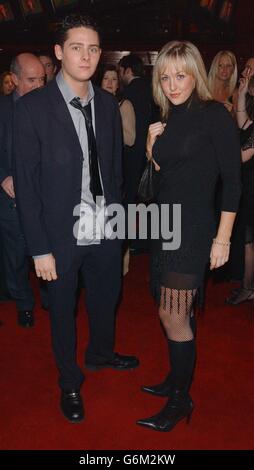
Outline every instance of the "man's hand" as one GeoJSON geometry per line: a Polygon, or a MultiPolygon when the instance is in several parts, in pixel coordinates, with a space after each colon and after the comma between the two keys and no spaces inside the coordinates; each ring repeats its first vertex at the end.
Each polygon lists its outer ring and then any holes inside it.
{"type": "Polygon", "coordinates": [[[35,269],[37,277],[40,277],[44,280],[50,281],[55,280],[57,279],[56,266],[54,255],[50,254],[49,255],[43,256],[44,257],[34,259],[34,261],[35,269]]]}
{"type": "Polygon", "coordinates": [[[9,197],[14,198],[15,198],[15,195],[13,182],[13,178],[12,176],[8,176],[2,181],[1,186],[6,193],[7,193],[9,197]]]}

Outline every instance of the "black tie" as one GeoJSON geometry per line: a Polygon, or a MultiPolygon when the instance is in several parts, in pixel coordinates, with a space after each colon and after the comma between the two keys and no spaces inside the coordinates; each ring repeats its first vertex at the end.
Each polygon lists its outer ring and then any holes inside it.
{"type": "Polygon", "coordinates": [[[99,171],[97,151],[95,135],[94,134],[92,122],[91,107],[91,103],[83,107],[81,104],[80,99],[76,97],[70,101],[70,104],[81,111],[85,119],[88,141],[89,160],[90,180],[90,190],[92,194],[94,200],[96,203],[96,196],[102,196],[103,194],[99,171]]]}

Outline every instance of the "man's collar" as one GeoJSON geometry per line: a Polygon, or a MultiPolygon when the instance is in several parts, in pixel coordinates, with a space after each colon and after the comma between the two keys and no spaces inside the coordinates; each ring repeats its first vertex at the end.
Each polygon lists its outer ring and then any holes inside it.
{"type": "Polygon", "coordinates": [[[15,102],[21,97],[17,92],[15,89],[12,94],[13,98],[14,103],[15,102]]]}
{"type": "MultiPolygon", "coordinates": [[[[70,102],[73,98],[77,97],[77,95],[71,88],[64,78],[62,71],[61,69],[56,76],[56,81],[59,88],[66,102],[67,103],[71,103],[70,102]]],[[[80,99],[82,104],[83,105],[88,104],[94,97],[94,90],[91,82],[89,79],[88,86],[88,93],[86,98],[84,99],[80,99]]]]}

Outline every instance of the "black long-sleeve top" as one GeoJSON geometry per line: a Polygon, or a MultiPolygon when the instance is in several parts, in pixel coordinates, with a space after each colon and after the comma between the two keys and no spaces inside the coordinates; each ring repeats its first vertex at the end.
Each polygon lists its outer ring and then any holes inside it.
{"type": "Polygon", "coordinates": [[[156,141],[153,148],[153,157],[160,166],[160,170],[156,176],[156,193],[155,197],[158,204],[181,204],[181,245],[179,250],[163,252],[161,245],[157,243],[155,252],[162,263],[167,266],[169,270],[181,273],[201,274],[208,259],[212,241],[215,231],[215,195],[218,178],[222,179],[222,198],[221,211],[236,212],[238,208],[241,191],[241,159],[239,135],[236,125],[228,111],[221,104],[214,102],[200,102],[192,96],[186,103],[172,107],[164,132],[156,141]]]}

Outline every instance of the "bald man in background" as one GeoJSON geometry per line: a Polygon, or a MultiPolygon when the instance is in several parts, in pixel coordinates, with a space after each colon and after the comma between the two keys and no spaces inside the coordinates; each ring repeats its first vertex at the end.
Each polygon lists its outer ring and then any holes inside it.
{"type": "Polygon", "coordinates": [[[11,70],[16,89],[11,95],[0,97],[0,227],[3,244],[5,271],[7,288],[12,298],[15,299],[18,313],[18,324],[22,327],[32,327],[34,323],[33,311],[34,305],[34,296],[29,281],[29,260],[26,254],[26,249],[24,239],[21,229],[15,201],[15,190],[13,182],[13,152],[12,141],[15,136],[13,136],[13,120],[15,104],[22,96],[37,88],[44,86],[45,82],[45,70],[39,59],[35,55],[28,53],[21,53],[12,60],[11,66],[11,70]]]}

